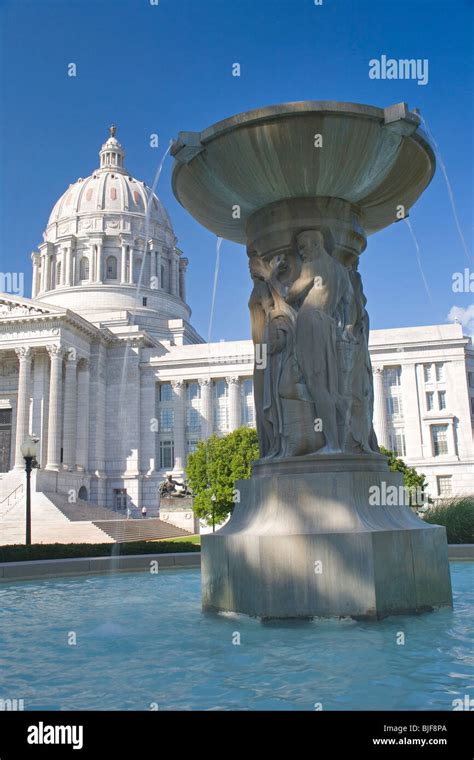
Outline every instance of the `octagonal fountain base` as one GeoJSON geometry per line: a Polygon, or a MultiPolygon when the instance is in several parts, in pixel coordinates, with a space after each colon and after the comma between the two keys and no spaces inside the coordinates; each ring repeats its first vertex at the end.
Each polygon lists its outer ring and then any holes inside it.
{"type": "Polygon", "coordinates": [[[381,506],[388,494],[403,493],[401,474],[388,471],[385,458],[376,454],[356,456],[346,455],[318,455],[256,462],[251,480],[237,482],[240,499],[229,522],[218,533],[202,536],[202,601],[204,610],[239,612],[262,618],[350,617],[364,619],[378,619],[394,614],[421,612],[452,604],[452,598],[445,527],[429,525],[419,518],[409,506],[381,506]],[[376,493],[380,493],[379,505],[371,505],[376,493]]]}

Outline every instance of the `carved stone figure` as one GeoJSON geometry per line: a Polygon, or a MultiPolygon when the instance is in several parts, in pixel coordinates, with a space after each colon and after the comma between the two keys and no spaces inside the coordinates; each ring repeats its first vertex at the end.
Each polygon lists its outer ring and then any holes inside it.
{"type": "Polygon", "coordinates": [[[260,363],[256,362],[254,374],[254,384],[258,431],[261,455],[265,458],[303,454],[315,449],[318,445],[314,427],[314,403],[304,383],[297,360],[295,341],[296,313],[284,300],[275,262],[268,262],[256,256],[250,255],[250,269],[254,284],[249,303],[252,322],[252,332],[255,344],[263,347],[260,363]]]}
{"type": "Polygon", "coordinates": [[[364,294],[361,276],[355,267],[350,273],[357,309],[357,315],[354,330],[354,336],[357,341],[357,348],[352,375],[352,403],[350,425],[350,431],[353,442],[360,450],[367,452],[379,452],[379,448],[376,435],[373,426],[373,410],[374,402],[373,375],[368,345],[369,335],[369,316],[365,307],[367,302],[364,294]]]}
{"type": "Polygon", "coordinates": [[[307,230],[297,235],[297,247],[302,260],[301,273],[288,290],[287,301],[298,309],[296,325],[296,354],[308,390],[315,403],[316,415],[321,421],[326,444],[322,452],[328,453],[342,450],[339,438],[338,419],[342,412],[343,401],[339,391],[338,362],[337,348],[338,328],[350,330],[351,324],[349,314],[351,301],[350,294],[350,282],[347,269],[326,251],[323,235],[320,230],[307,230]]]}

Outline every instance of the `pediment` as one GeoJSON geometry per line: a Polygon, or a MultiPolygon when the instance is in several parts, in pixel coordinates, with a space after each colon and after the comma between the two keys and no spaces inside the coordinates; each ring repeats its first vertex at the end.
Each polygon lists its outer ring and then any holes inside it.
{"type": "Polygon", "coordinates": [[[9,319],[18,317],[22,318],[29,317],[57,316],[65,313],[65,309],[49,305],[46,306],[39,302],[34,300],[5,294],[0,294],[0,319],[9,319]]]}

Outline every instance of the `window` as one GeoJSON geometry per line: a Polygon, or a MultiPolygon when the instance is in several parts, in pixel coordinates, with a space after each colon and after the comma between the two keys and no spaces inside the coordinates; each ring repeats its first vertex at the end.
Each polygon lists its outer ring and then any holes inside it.
{"type": "Polygon", "coordinates": [[[403,416],[403,410],[402,401],[401,397],[394,396],[386,398],[387,404],[387,411],[390,416],[399,417],[403,416]]]}
{"type": "Polygon", "coordinates": [[[159,428],[161,432],[169,432],[173,430],[174,418],[174,413],[172,409],[161,409],[160,412],[159,428]]]}
{"type": "Polygon", "coordinates": [[[117,259],[113,256],[109,256],[106,260],[106,279],[110,279],[114,280],[117,279],[117,259]]]}
{"type": "Polygon", "coordinates": [[[214,410],[214,426],[216,430],[221,431],[228,429],[228,410],[227,406],[219,405],[214,410]]]}
{"type": "Polygon", "coordinates": [[[201,427],[201,416],[199,410],[191,407],[186,410],[186,425],[188,430],[194,432],[200,431],[201,427]]]}
{"type": "Polygon", "coordinates": [[[226,380],[215,380],[214,383],[214,398],[218,399],[228,397],[228,388],[226,380]]]}
{"type": "Polygon", "coordinates": [[[162,383],[160,386],[160,402],[164,402],[173,400],[172,399],[172,390],[171,383],[162,383]]]}
{"type": "Polygon", "coordinates": [[[434,408],[434,392],[430,392],[432,391],[426,393],[426,407],[428,411],[432,411],[434,408]]]}
{"type": "Polygon", "coordinates": [[[61,264],[60,261],[57,265],[56,270],[56,284],[59,285],[61,284],[61,264]]]}
{"type": "Polygon", "coordinates": [[[255,414],[253,394],[253,381],[251,378],[243,379],[241,384],[242,402],[242,417],[241,424],[250,427],[255,427],[255,414]]]}
{"type": "Polygon", "coordinates": [[[432,365],[430,364],[425,364],[423,365],[424,375],[424,379],[425,383],[433,382],[432,381],[432,365]]]}
{"type": "Polygon", "coordinates": [[[146,307],[147,305],[147,297],[143,297],[142,300],[142,305],[146,307]]]}
{"type": "Polygon", "coordinates": [[[432,433],[433,449],[434,456],[439,456],[448,454],[447,435],[447,425],[433,425],[431,429],[432,433]]]}
{"type": "Polygon", "coordinates": [[[194,440],[187,440],[187,450],[188,454],[193,452],[197,450],[198,440],[192,439],[194,440]]]}
{"type": "Polygon", "coordinates": [[[472,397],[470,397],[471,413],[472,416],[474,416],[474,396],[472,397]]]}
{"type": "Polygon", "coordinates": [[[89,278],[89,260],[87,257],[83,256],[80,261],[79,274],[80,281],[81,280],[88,280],[89,278]]]}
{"type": "Polygon", "coordinates": [[[437,476],[437,483],[438,495],[441,497],[451,496],[452,492],[452,476],[437,476]]]}
{"type": "Polygon", "coordinates": [[[173,468],[174,464],[174,445],[172,440],[165,440],[160,442],[160,469],[169,469],[173,468]]]}
{"type": "Polygon", "coordinates": [[[435,365],[436,381],[439,382],[443,382],[445,379],[445,370],[444,363],[436,363],[435,365]]]}
{"type": "Polygon", "coordinates": [[[474,372],[470,372],[472,371],[468,372],[468,383],[470,388],[474,388],[474,372]]]}
{"type": "Polygon", "coordinates": [[[401,367],[384,368],[384,378],[386,385],[390,387],[397,386],[401,386],[401,367]]]}
{"type": "Polygon", "coordinates": [[[249,378],[243,380],[241,386],[243,395],[246,397],[250,397],[249,396],[253,398],[253,380],[249,378]]]}
{"type": "Polygon", "coordinates": [[[249,427],[255,427],[255,412],[253,404],[244,404],[242,411],[242,425],[249,427]]]}
{"type": "Polygon", "coordinates": [[[195,382],[189,382],[186,387],[186,392],[187,400],[191,401],[196,399],[200,399],[200,387],[199,383],[195,382]]]}
{"type": "Polygon", "coordinates": [[[406,456],[406,448],[404,430],[400,429],[390,431],[389,436],[389,442],[390,450],[394,452],[398,456],[406,456]]]}
{"type": "Polygon", "coordinates": [[[446,409],[446,391],[439,391],[438,394],[438,401],[439,409],[442,410],[446,409]]]}

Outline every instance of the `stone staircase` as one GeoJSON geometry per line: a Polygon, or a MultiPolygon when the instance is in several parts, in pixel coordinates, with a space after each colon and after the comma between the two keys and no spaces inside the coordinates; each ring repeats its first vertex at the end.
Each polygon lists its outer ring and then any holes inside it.
{"type": "MultiPolygon", "coordinates": [[[[88,521],[74,522],[68,519],[50,500],[43,492],[33,492],[31,509],[32,519],[32,543],[114,543],[113,539],[93,523],[88,521]]],[[[26,498],[23,494],[6,513],[0,517],[0,545],[25,543],[26,498]]]]}
{"type": "Polygon", "coordinates": [[[74,503],[70,503],[66,494],[49,492],[44,492],[47,497],[67,519],[73,522],[80,521],[89,521],[93,522],[101,520],[117,520],[117,513],[111,509],[98,506],[98,505],[78,499],[74,503]]]}
{"type": "Polygon", "coordinates": [[[116,542],[120,543],[134,541],[173,538],[184,536],[192,536],[191,532],[175,526],[157,518],[146,518],[148,519],[95,521],[94,524],[109,536],[116,542]]]}
{"type": "MultiPolygon", "coordinates": [[[[172,538],[191,535],[191,532],[175,526],[156,518],[140,519],[117,519],[117,512],[78,499],[75,503],[69,503],[67,494],[36,491],[32,481],[32,543],[109,543],[172,538]]],[[[0,545],[20,544],[25,542],[26,500],[24,490],[19,488],[22,480],[22,473],[15,473],[16,478],[10,478],[3,491],[5,495],[0,504],[0,545]]]]}

